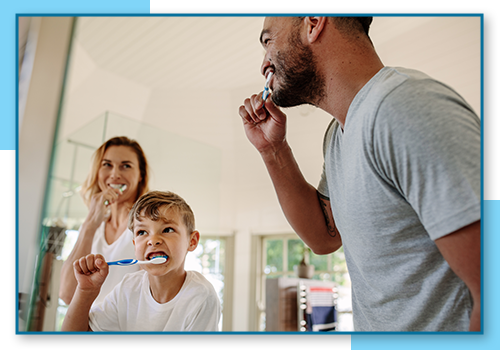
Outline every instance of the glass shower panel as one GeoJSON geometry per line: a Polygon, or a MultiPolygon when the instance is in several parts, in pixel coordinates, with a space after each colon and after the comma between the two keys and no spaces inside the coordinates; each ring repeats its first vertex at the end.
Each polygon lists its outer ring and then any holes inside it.
{"type": "Polygon", "coordinates": [[[106,139],[116,136],[126,135],[138,141],[147,156],[151,171],[150,190],[157,190],[173,191],[185,199],[195,213],[197,228],[206,232],[219,232],[219,214],[222,151],[214,147],[186,137],[139,122],[133,119],[124,117],[114,113],[108,113],[106,127],[104,135],[106,139]]]}
{"type": "Polygon", "coordinates": [[[87,209],[78,192],[79,188],[90,170],[92,153],[105,141],[114,136],[127,136],[138,141],[146,154],[150,167],[150,190],[166,190],[175,192],[184,198],[190,205],[195,213],[197,224],[205,230],[215,232],[219,231],[219,219],[221,151],[216,148],[170,132],[156,128],[136,120],[114,113],[106,112],[77,131],[59,141],[55,149],[55,158],[54,167],[50,179],[50,187],[45,218],[45,224],[63,221],[68,229],[78,229],[87,214],[87,209]]]}

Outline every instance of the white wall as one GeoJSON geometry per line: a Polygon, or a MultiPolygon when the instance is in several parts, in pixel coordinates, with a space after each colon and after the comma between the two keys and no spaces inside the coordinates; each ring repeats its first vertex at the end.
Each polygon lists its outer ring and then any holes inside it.
{"type": "Polygon", "coordinates": [[[480,104],[481,93],[480,86],[481,62],[480,49],[481,51],[480,30],[481,21],[479,17],[446,17],[388,17],[381,20],[375,17],[372,27],[372,38],[376,48],[384,64],[388,66],[402,66],[420,70],[452,87],[464,97],[479,115],[481,103],[480,104]]]}

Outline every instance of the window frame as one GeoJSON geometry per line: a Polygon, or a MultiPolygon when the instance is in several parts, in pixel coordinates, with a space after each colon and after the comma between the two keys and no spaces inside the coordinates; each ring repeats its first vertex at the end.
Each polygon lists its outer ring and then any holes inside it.
{"type": "MultiPolygon", "coordinates": [[[[253,242],[255,252],[251,255],[255,257],[255,274],[255,305],[253,318],[251,325],[255,331],[266,331],[263,328],[263,317],[265,317],[266,306],[265,293],[267,276],[273,276],[273,278],[286,277],[290,277],[296,272],[288,270],[288,240],[300,240],[306,246],[305,244],[296,233],[284,233],[282,234],[266,234],[256,236],[253,242]],[[270,240],[282,240],[283,244],[282,271],[272,272],[267,274],[263,271],[267,263],[267,258],[266,243],[270,240]]],[[[347,269],[339,271],[334,271],[333,260],[333,253],[327,255],[327,270],[321,270],[315,271],[315,274],[320,273],[348,273],[347,269]]],[[[352,314],[352,305],[350,310],[345,310],[339,311],[339,314],[352,314]]]]}

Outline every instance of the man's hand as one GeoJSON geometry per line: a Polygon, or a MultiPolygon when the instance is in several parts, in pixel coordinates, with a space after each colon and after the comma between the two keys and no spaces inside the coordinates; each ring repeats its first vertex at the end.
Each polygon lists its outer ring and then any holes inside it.
{"type": "Polygon", "coordinates": [[[257,149],[260,153],[273,152],[281,147],[285,141],[286,133],[286,116],[269,98],[264,102],[262,99],[262,93],[255,94],[245,100],[243,105],[239,107],[239,113],[242,118],[246,134],[249,140],[257,149]]]}
{"type": "Polygon", "coordinates": [[[340,234],[336,228],[329,201],[324,199],[319,200],[316,189],[306,181],[296,162],[291,149],[286,140],[286,115],[268,98],[264,104],[261,93],[247,98],[239,109],[239,113],[242,118],[246,134],[249,140],[257,149],[260,153],[273,183],[279,202],[288,221],[300,238],[317,254],[327,254],[335,251],[342,246],[340,234]]]}
{"type": "Polygon", "coordinates": [[[109,268],[103,256],[99,254],[90,254],[77,260],[73,263],[75,276],[80,290],[86,292],[95,292],[99,293],[100,289],[108,274],[109,268]]]}

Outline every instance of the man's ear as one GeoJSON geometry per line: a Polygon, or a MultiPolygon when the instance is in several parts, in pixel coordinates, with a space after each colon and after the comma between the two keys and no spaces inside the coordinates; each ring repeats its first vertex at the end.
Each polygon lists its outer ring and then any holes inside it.
{"type": "Polygon", "coordinates": [[[189,242],[188,251],[193,251],[197,248],[198,242],[199,244],[200,235],[198,231],[193,231],[190,235],[190,240],[189,242]]]}
{"type": "Polygon", "coordinates": [[[325,28],[328,20],[328,17],[305,17],[304,20],[306,25],[307,31],[307,38],[309,43],[311,43],[316,42],[325,28]]]}

